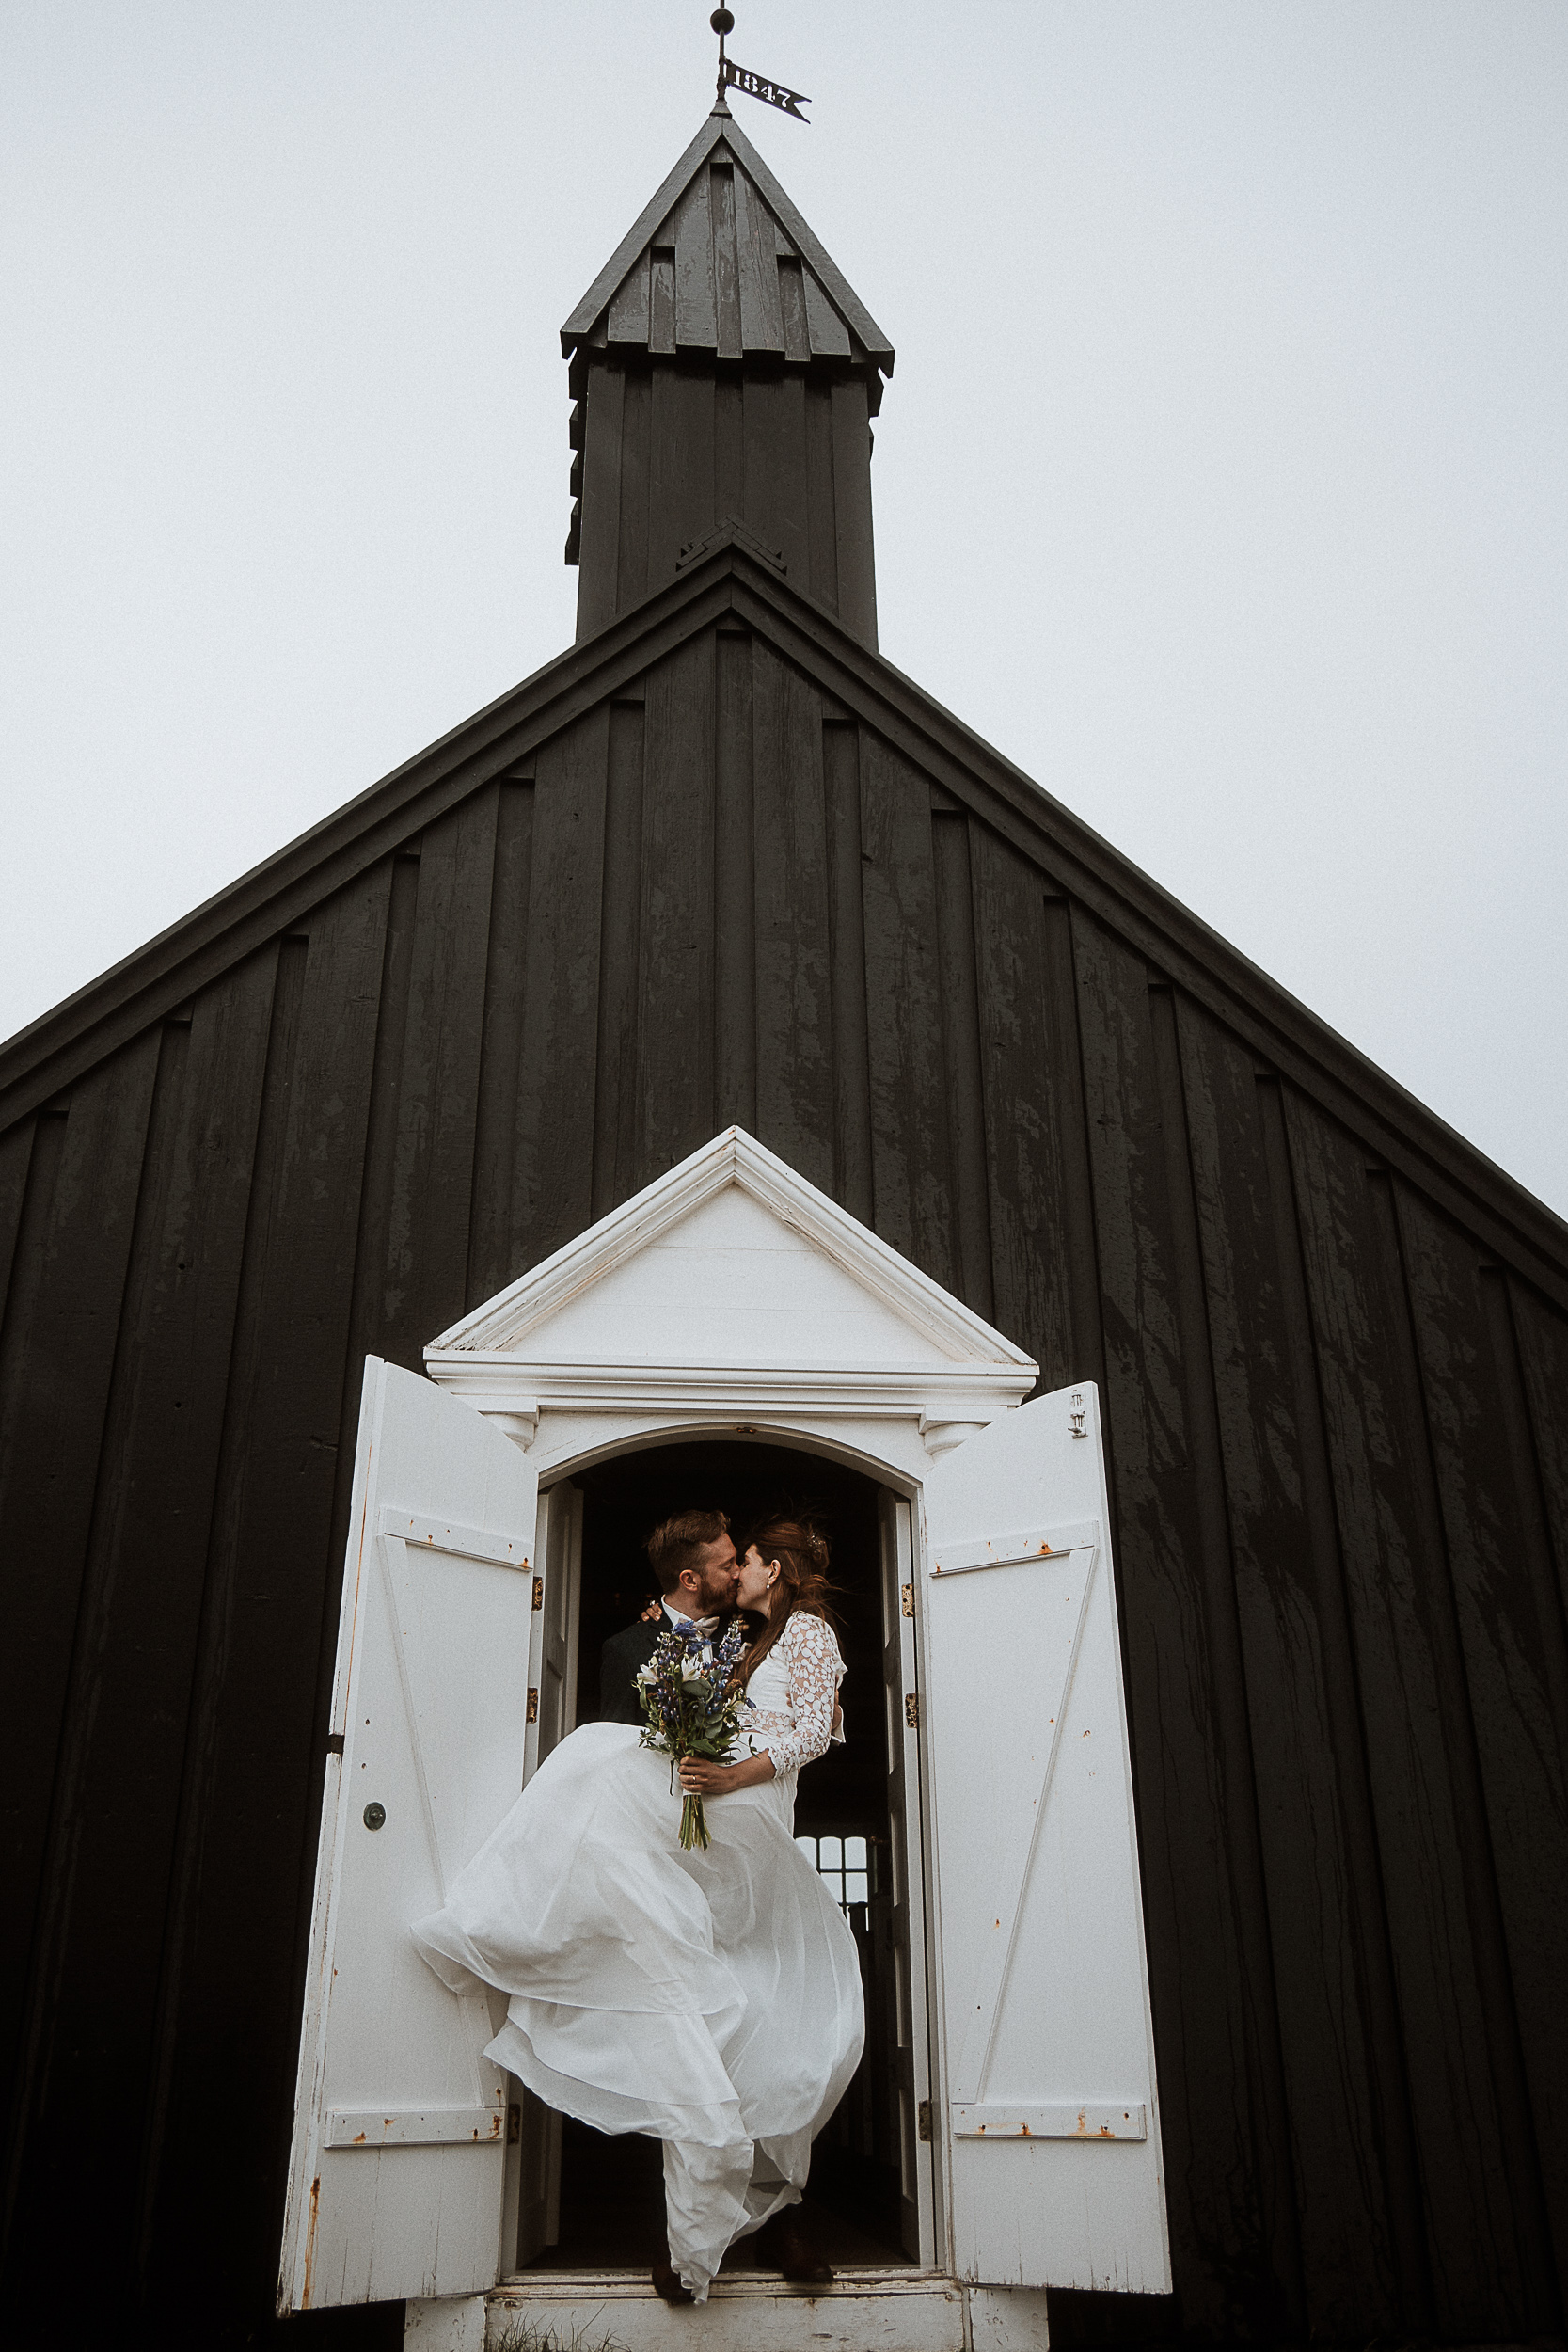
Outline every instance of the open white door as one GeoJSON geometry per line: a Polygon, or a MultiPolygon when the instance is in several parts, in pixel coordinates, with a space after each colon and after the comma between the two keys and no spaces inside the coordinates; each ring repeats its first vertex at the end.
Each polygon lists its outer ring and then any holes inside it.
{"type": "Polygon", "coordinates": [[[517,1796],[524,1769],[537,1479],[524,1454],[496,1429],[422,1377],[367,1359],[333,1697],[278,2300],[280,2311],[402,2298],[449,2296],[489,2288],[497,2276],[506,2128],[505,2075],[482,2055],[493,2030],[484,2001],[452,1996],[422,1961],[406,1932],[411,1920],[441,1905],[447,1886],[517,1796]]]}
{"type": "MultiPolygon", "coordinates": [[[[540,1498],[535,1573],[532,1587],[534,1608],[526,1772],[529,1777],[575,1726],[583,1502],[581,1489],[563,1482],[540,1498]]],[[[515,2077],[509,2077],[509,2099],[515,2109],[516,2140],[509,2151],[507,2213],[515,2215],[515,2234],[502,2231],[502,2268],[520,2268],[559,2239],[562,2120],[515,2077]]]]}
{"type": "Polygon", "coordinates": [[[955,2270],[974,2283],[1168,2293],[1171,2283],[1131,1770],[1097,1390],[1087,1382],[1008,1412],[940,1460],[926,1484],[925,1665],[946,2063],[946,2126],[955,2270]]]}
{"type": "Polygon", "coordinates": [[[930,2267],[936,2261],[930,2107],[930,2051],[924,1905],[919,1898],[925,1876],[920,1801],[918,1727],[911,1722],[906,1696],[916,1690],[914,1573],[911,1504],[883,1487],[879,1498],[883,1607],[883,1684],[887,1747],[893,1944],[896,1957],[895,2021],[897,2081],[901,2241],[910,2259],[930,2267]]]}

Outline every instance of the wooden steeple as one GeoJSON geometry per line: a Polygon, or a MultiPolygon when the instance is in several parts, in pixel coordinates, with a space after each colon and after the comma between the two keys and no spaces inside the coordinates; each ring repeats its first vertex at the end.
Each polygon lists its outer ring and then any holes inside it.
{"type": "Polygon", "coordinates": [[[868,645],[877,645],[870,474],[871,423],[895,357],[892,345],[721,101],[562,328],[562,348],[571,364],[574,512],[565,560],[579,564],[578,643],[673,580],[682,565],[728,529],[868,645]]]}

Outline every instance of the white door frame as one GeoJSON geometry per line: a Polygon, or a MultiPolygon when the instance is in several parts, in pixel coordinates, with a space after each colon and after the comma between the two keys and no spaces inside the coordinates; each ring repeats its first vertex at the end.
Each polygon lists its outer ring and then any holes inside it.
{"type": "MultiPolygon", "coordinates": [[[[1022,1403],[1038,1378],[1035,1361],[743,1131],[733,1127],[443,1334],[424,1353],[430,1377],[501,1428],[529,1456],[543,1493],[599,1461],[657,1445],[708,1439],[770,1442],[826,1456],[858,1470],[910,1502],[917,1654],[926,1641],[923,1485],[933,1460],[1022,1403]],[[741,1327],[757,1351],[747,1359],[726,1354],[741,1327]]],[[[921,1893],[934,2118],[947,2113],[929,1756],[921,1740],[918,1774],[925,1865],[921,1893]]],[[[932,2125],[934,2204],[938,2262],[949,2254],[943,2130],[932,2125]]]]}
{"type": "MultiPolygon", "coordinates": [[[[838,1460],[871,1480],[896,1508],[891,1537],[903,1556],[903,1578],[911,1631],[905,1651],[904,1698],[917,1697],[924,1629],[919,1611],[924,1583],[920,1485],[829,1443],[805,1440],[798,1425],[756,1423],[716,1429],[706,1422],[646,1435],[541,1468],[539,1531],[535,1558],[546,1582],[559,1570],[550,1551],[550,1498],[594,1464],[672,1442],[790,1443],[798,1450],[838,1460]]],[[[926,1749],[918,1738],[912,1743],[916,1764],[914,1796],[918,1818],[911,1856],[906,1799],[901,1871],[908,1872],[911,1947],[908,1964],[910,1999],[919,2013],[911,2019],[911,2032],[922,2033],[927,2056],[925,2082],[916,2067],[917,2103],[927,2106],[929,2119],[946,2114],[939,2051],[941,2010],[933,1877],[935,1855],[926,1749]]],[[[943,2135],[929,2120],[930,2214],[924,2234],[930,2234],[930,2265],[944,2269],[943,2135]]],[[[574,1581],[569,1602],[572,1668],[577,1668],[576,1627],[580,1614],[581,1535],[580,1508],[573,1517],[567,1571],[574,1581]]],[[[881,1605],[886,1570],[883,1549],[891,1532],[879,1524],[876,1597],[881,1605]]],[[[885,1704],[880,1688],[849,1699],[864,1715],[885,1704]]],[[[538,1635],[531,1650],[531,1683],[534,1682],[538,1635]]],[[[536,1752],[531,1736],[527,1772],[535,1766],[536,1752]]],[[[506,2191],[510,2202],[516,2191],[510,2173],[506,2191]]],[[[910,1777],[907,1747],[904,1781],[910,1777]]]]}

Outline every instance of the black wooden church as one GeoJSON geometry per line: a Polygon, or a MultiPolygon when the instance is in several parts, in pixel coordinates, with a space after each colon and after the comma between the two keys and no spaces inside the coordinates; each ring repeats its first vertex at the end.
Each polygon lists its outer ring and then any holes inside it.
{"type": "MultiPolygon", "coordinates": [[[[869,459],[892,346],[721,103],[568,323],[579,627],[574,648],[19,1037],[0,1055],[0,1735],[5,1750],[6,2340],[222,2344],[269,2341],[352,1458],[364,1359],[420,1369],[431,1339],[732,1124],[743,1129],[1038,1361],[1042,1390],[1092,1379],[1103,1398],[1176,2293],[1168,2299],[1062,2298],[1060,2338],[1501,2344],[1560,2336],[1568,2265],[1568,1230],[878,655],[869,459]]],[[[290,2323],[290,2341],[398,2343],[402,2313],[388,2307],[290,2323]]]]}

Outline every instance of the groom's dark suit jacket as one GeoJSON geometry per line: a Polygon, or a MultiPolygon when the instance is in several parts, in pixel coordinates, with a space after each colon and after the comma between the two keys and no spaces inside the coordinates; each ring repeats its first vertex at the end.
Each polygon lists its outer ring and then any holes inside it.
{"type": "MultiPolygon", "coordinates": [[[[657,1620],[646,1622],[640,1619],[604,1643],[601,1654],[600,1720],[641,1726],[644,1720],[633,1685],[637,1671],[651,1660],[658,1638],[669,1629],[670,1617],[662,1613],[657,1620]]],[[[719,1633],[722,1632],[730,1621],[728,1613],[719,1619],[719,1633]]]]}

